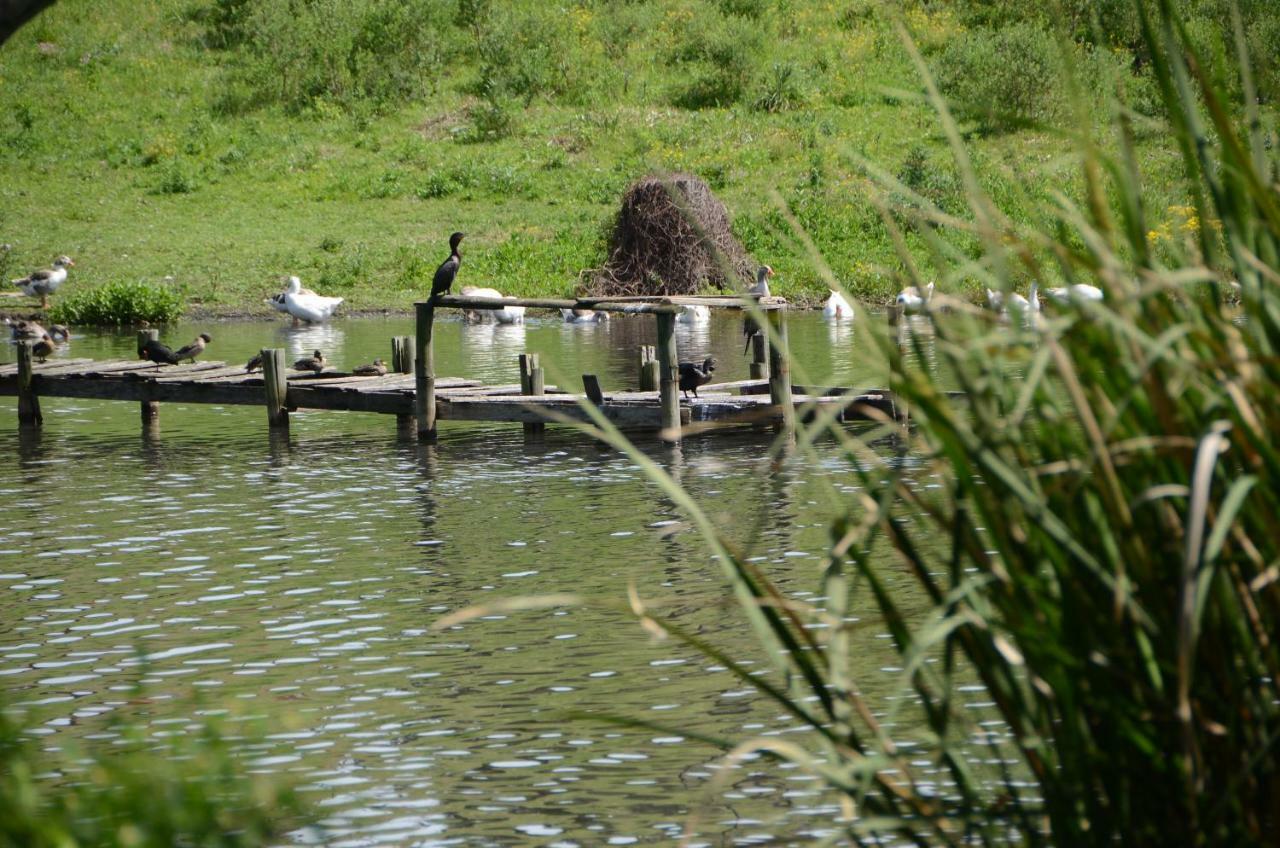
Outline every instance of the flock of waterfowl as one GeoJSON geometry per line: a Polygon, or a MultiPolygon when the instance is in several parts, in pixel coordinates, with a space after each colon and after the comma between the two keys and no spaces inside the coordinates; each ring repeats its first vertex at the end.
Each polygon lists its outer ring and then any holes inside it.
{"type": "MultiPolygon", "coordinates": [[[[265,300],[269,306],[292,317],[294,322],[321,323],[331,318],[345,299],[323,295],[303,287],[298,276],[289,276],[285,290],[265,300]]],[[[5,320],[14,341],[31,341],[33,354],[42,362],[71,337],[68,328],[52,324],[47,330],[34,320],[5,320]]],[[[51,265],[11,282],[29,296],[41,298],[41,308],[48,308],[48,298],[67,280],[68,269],[75,264],[68,255],[58,256],[51,265]]],[[[174,350],[154,338],[138,347],[138,356],[159,366],[196,361],[213,338],[202,332],[190,343],[174,350]]],[[[1018,315],[1029,324],[1037,320],[1041,309],[1039,286],[1033,282],[1027,296],[987,289],[987,306],[1004,316],[1018,315]]],[[[449,238],[450,253],[434,273],[430,297],[449,293],[461,267],[463,232],[453,232],[449,238]]],[[[1065,305],[1103,301],[1103,290],[1086,283],[1044,289],[1044,294],[1055,303],[1065,305]]],[[[526,307],[514,303],[501,309],[464,310],[463,319],[472,323],[523,324],[526,307]]],[[[701,363],[679,362],[679,386],[686,394],[711,381],[716,362],[710,356],[701,363]]],[[[925,310],[933,298],[935,286],[931,283],[924,287],[908,286],[895,299],[903,312],[913,313],[925,310]]],[[[853,306],[838,291],[831,290],[822,310],[825,318],[835,322],[854,318],[853,306]]],[[[561,309],[565,323],[582,324],[608,321],[608,314],[590,309],[561,309]]],[[[710,308],[704,305],[684,305],[676,320],[682,324],[701,325],[710,322],[710,308]]],[[[320,374],[329,365],[322,352],[317,349],[312,356],[299,359],[292,365],[295,370],[320,374]]],[[[759,267],[755,284],[747,294],[770,297],[769,280],[775,273],[769,265],[759,267]]],[[[382,376],[388,372],[385,363],[379,359],[351,370],[356,376],[382,376]]],[[[492,288],[465,286],[461,290],[462,295],[517,300],[492,288]]],[[[743,330],[747,350],[760,327],[749,313],[744,317],[743,330]]],[[[246,373],[263,367],[260,354],[246,363],[246,373]]]]}

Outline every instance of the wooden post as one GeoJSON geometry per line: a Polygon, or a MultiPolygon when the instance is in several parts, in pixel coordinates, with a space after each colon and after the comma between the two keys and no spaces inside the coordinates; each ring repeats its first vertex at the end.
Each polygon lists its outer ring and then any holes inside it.
{"type": "MultiPolygon", "coordinates": [[[[392,346],[391,371],[402,374],[410,374],[414,372],[415,354],[413,336],[395,336],[392,340],[392,346]]],[[[403,436],[416,430],[414,416],[405,414],[396,415],[398,435],[403,436]]]]}
{"type": "Polygon", "coordinates": [[[655,347],[646,345],[639,348],[640,358],[639,381],[639,391],[659,391],[659,367],[656,357],[655,347]]]}
{"type": "Polygon", "coordinates": [[[771,329],[769,340],[769,379],[771,403],[779,407],[783,417],[784,427],[789,430],[794,429],[795,418],[790,379],[789,366],[788,334],[786,319],[786,307],[769,310],[767,314],[771,329]]]}
{"type": "Polygon", "coordinates": [[[266,404],[269,426],[273,428],[287,428],[289,423],[287,404],[287,374],[285,360],[285,353],[283,349],[261,349],[266,404]]]}
{"type": "Polygon", "coordinates": [[[26,340],[18,343],[18,417],[20,426],[33,427],[41,427],[43,421],[38,399],[34,385],[33,357],[32,344],[26,340]]]}
{"type": "Polygon", "coordinates": [[[588,399],[595,405],[599,407],[603,405],[604,401],[603,393],[597,376],[593,374],[583,374],[584,391],[588,399]]]}
{"type": "Polygon", "coordinates": [[[432,338],[434,315],[434,305],[430,302],[416,304],[415,404],[415,408],[418,425],[418,437],[420,441],[435,442],[437,437],[434,360],[432,338]]]}
{"type": "Polygon", "coordinates": [[[749,372],[750,379],[762,380],[768,379],[770,375],[767,338],[764,333],[758,332],[751,337],[752,359],[749,372]]]}
{"type": "MultiPolygon", "coordinates": [[[[519,362],[522,394],[528,396],[542,396],[545,392],[545,381],[543,369],[540,365],[539,355],[535,353],[526,353],[519,356],[519,362]]],[[[538,422],[523,423],[523,431],[527,434],[540,434],[545,432],[545,424],[538,422]]]]}
{"type": "Polygon", "coordinates": [[[655,315],[657,327],[657,356],[659,368],[659,381],[661,420],[664,436],[669,441],[680,440],[680,402],[679,391],[678,354],[675,330],[675,315],[666,313],[659,313],[655,315]]]}
{"type": "MultiPolygon", "coordinates": [[[[147,427],[158,419],[158,401],[141,401],[140,406],[140,416],[142,424],[147,427]]],[[[139,350],[149,341],[157,341],[159,336],[159,329],[138,329],[137,336],[137,346],[139,350]]]]}

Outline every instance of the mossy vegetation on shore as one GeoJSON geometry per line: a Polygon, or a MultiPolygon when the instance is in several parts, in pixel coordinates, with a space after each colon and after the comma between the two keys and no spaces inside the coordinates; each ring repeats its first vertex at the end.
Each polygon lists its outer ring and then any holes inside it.
{"type": "MultiPolygon", "coordinates": [[[[162,0],[146,4],[65,0],[40,15],[0,49],[0,243],[11,243],[3,271],[11,278],[67,252],[78,260],[66,293],[110,282],[137,281],[181,287],[192,310],[251,311],[291,273],[357,309],[405,309],[424,293],[451,230],[469,232],[466,279],[519,295],[569,294],[583,270],[600,266],[619,199],[629,183],[651,172],[687,171],[706,179],[734,216],[734,232],[756,258],[776,268],[775,290],[802,303],[824,298],[827,285],[792,231],[802,225],[836,279],[861,298],[885,302],[899,288],[904,265],[864,185],[869,161],[950,214],[967,214],[961,182],[894,28],[899,19],[912,32],[966,111],[974,158],[987,190],[1014,219],[1036,224],[1053,194],[1079,195],[1078,158],[1058,126],[1068,104],[1044,15],[1001,4],[882,4],[752,0],[542,3],[453,0],[318,2],[299,7],[275,0],[162,0]]],[[[1152,187],[1154,238],[1181,239],[1187,227],[1176,159],[1154,105],[1136,117],[1139,166],[1152,187]]],[[[1076,4],[1075,39],[1088,87],[1132,89],[1138,106],[1156,101],[1136,53],[1093,35],[1086,4],[1076,4]]],[[[940,288],[973,297],[981,288],[960,263],[940,288]]],[[[1213,26],[1216,0],[1196,0],[1196,26],[1213,26]]],[[[1279,30],[1258,6],[1256,38],[1280,40],[1279,30]]],[[[923,255],[931,249],[927,232],[907,228],[908,247],[923,255]]]]}

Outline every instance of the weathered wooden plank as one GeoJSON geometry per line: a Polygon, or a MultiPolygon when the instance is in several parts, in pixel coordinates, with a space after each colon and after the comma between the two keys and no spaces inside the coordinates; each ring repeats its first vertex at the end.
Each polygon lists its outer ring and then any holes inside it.
{"type": "MultiPolygon", "coordinates": [[[[124,380],[108,377],[47,377],[37,374],[33,376],[36,389],[43,396],[129,401],[154,401],[219,404],[263,404],[264,392],[262,385],[252,386],[210,382],[170,382],[150,380],[124,380]]],[[[6,378],[0,381],[0,395],[12,396],[16,394],[16,381],[6,378]]]]}
{"type": "MultiPolygon", "coordinates": [[[[92,359],[81,358],[77,359],[53,359],[43,363],[33,362],[34,373],[47,373],[51,371],[58,371],[77,368],[93,362],[92,359]]],[[[0,365],[0,376],[16,375],[18,371],[18,363],[16,362],[0,365]]]]}
{"type": "Polygon", "coordinates": [[[205,369],[194,373],[190,371],[179,373],[166,370],[162,370],[152,375],[147,375],[149,379],[155,379],[161,381],[179,381],[183,380],[204,381],[231,376],[245,377],[243,366],[235,365],[224,365],[219,367],[205,369]]]}
{"type": "Polygon", "coordinates": [[[146,373],[138,371],[126,371],[127,379],[198,379],[201,374],[226,368],[226,362],[209,361],[173,366],[166,366],[151,373],[146,373]]]}
{"type": "Polygon", "coordinates": [[[343,410],[348,411],[403,415],[413,415],[415,399],[413,391],[395,392],[371,392],[343,391],[318,387],[300,386],[291,384],[288,389],[288,404],[290,408],[301,409],[343,410]]]}
{"type": "MultiPolygon", "coordinates": [[[[554,422],[551,413],[576,421],[591,421],[587,413],[569,398],[548,398],[544,396],[539,399],[532,398],[512,399],[485,397],[439,397],[437,401],[439,418],[443,420],[535,423],[554,422]]],[[[607,419],[620,428],[660,429],[662,422],[662,412],[659,406],[652,404],[611,404],[607,400],[599,410],[607,419]]],[[[682,421],[687,423],[689,410],[682,411],[682,421]]]]}

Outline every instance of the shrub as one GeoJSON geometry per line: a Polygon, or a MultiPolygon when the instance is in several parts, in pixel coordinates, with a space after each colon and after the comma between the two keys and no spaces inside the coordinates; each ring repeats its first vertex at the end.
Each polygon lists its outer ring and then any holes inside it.
{"type": "Polygon", "coordinates": [[[580,101],[588,88],[590,70],[584,66],[578,37],[566,15],[549,13],[541,9],[529,13],[504,6],[502,13],[489,16],[477,40],[477,49],[480,65],[478,92],[493,102],[509,98],[519,100],[526,106],[539,97],[573,102],[580,101]]]}
{"type": "Polygon", "coordinates": [[[939,88],[957,112],[967,117],[983,120],[989,129],[1006,130],[1033,123],[1050,123],[1063,113],[1067,104],[1065,87],[1053,35],[1036,25],[1019,23],[996,30],[977,30],[966,33],[949,44],[937,57],[935,70],[939,88]]]}
{"type": "Polygon", "coordinates": [[[180,317],[184,310],[184,299],[181,293],[172,286],[161,286],[140,282],[121,282],[108,283],[86,291],[72,294],[58,301],[50,310],[50,319],[55,322],[72,325],[127,325],[147,321],[153,323],[167,323],[180,317]]]}
{"type": "Polygon", "coordinates": [[[727,19],[712,15],[694,19],[672,51],[673,59],[690,63],[691,69],[688,82],[676,87],[671,96],[671,103],[679,108],[694,109],[726,107],[741,101],[748,90],[755,75],[763,46],[761,31],[753,22],[735,17],[727,19]]]}
{"type": "Polygon", "coordinates": [[[758,87],[760,91],[752,104],[753,108],[762,111],[774,113],[788,110],[803,104],[804,97],[799,85],[796,66],[791,63],[773,63],[758,87]]]}

